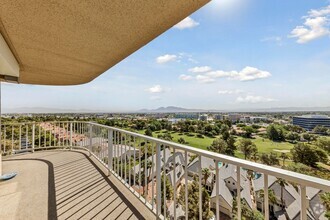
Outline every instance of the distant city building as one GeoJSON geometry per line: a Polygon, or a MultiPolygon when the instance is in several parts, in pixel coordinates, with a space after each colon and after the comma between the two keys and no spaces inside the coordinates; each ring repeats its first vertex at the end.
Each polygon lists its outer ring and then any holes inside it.
{"type": "Polygon", "coordinates": [[[305,115],[301,116],[294,116],[293,119],[293,125],[297,125],[309,131],[313,130],[316,126],[323,126],[329,128],[330,128],[330,117],[329,117],[325,115],[305,115]]]}
{"type": "Polygon", "coordinates": [[[199,114],[197,113],[178,113],[174,115],[174,118],[179,119],[197,119],[199,118],[199,114]]]}
{"type": "Polygon", "coordinates": [[[208,121],[209,119],[208,115],[207,114],[203,114],[199,116],[199,120],[202,121],[208,121]]]}
{"type": "Polygon", "coordinates": [[[246,123],[250,123],[251,121],[251,117],[249,116],[242,116],[241,118],[240,116],[239,122],[246,123]]]}
{"type": "Polygon", "coordinates": [[[226,119],[232,122],[238,122],[242,116],[240,115],[242,114],[227,114],[229,115],[225,115],[224,118],[225,119],[226,119]]]}
{"type": "Polygon", "coordinates": [[[262,117],[258,116],[260,117],[250,117],[250,123],[259,123],[263,122],[268,123],[272,121],[267,117],[262,117]]]}
{"type": "Polygon", "coordinates": [[[224,118],[224,116],[220,114],[215,114],[214,117],[215,120],[223,120],[224,118]]]}

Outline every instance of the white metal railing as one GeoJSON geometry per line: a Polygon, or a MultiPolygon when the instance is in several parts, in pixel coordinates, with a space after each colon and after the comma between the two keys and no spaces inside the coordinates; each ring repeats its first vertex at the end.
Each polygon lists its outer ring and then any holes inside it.
{"type": "MultiPolygon", "coordinates": [[[[236,186],[242,186],[242,175],[247,169],[263,175],[264,203],[263,213],[266,220],[270,217],[268,196],[269,177],[271,176],[289,181],[298,185],[300,197],[300,219],[306,220],[309,209],[306,188],[314,188],[326,192],[330,192],[330,181],[301,174],[244,160],[159,139],[112,127],[102,125],[91,122],[68,121],[63,122],[57,121],[55,122],[33,122],[2,125],[2,140],[1,149],[3,154],[15,154],[26,151],[32,151],[53,148],[82,148],[87,150],[96,158],[135,195],[161,219],[175,219],[182,217],[189,220],[188,197],[188,185],[195,181],[198,185],[198,210],[196,214],[199,219],[203,219],[202,215],[204,206],[202,197],[206,182],[203,177],[201,160],[205,159],[212,160],[209,167],[212,174],[211,187],[215,192],[215,203],[211,206],[217,220],[220,219],[220,214],[222,209],[220,197],[222,189],[220,185],[221,170],[218,164],[235,166],[235,172],[232,176],[236,182],[236,186]],[[191,162],[198,160],[196,172],[190,170],[191,162]],[[173,190],[172,197],[167,190],[168,183],[173,190]]],[[[242,216],[242,200],[241,190],[237,190],[235,199],[237,203],[236,215],[239,220],[242,216]]],[[[256,195],[251,190],[251,198],[256,195]]],[[[253,179],[250,182],[253,189],[253,179]]],[[[235,212],[233,205],[231,212],[235,212]]]]}

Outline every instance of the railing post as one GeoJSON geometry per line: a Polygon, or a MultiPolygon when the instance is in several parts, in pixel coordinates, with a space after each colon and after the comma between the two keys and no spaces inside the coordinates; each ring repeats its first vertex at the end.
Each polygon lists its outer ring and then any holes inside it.
{"type": "Polygon", "coordinates": [[[14,154],[14,126],[12,126],[12,139],[11,150],[11,154],[14,154]]]}
{"type": "Polygon", "coordinates": [[[111,175],[110,174],[113,169],[113,131],[112,129],[108,129],[108,171],[109,173],[107,174],[111,175]]]}
{"type": "Polygon", "coordinates": [[[35,123],[33,123],[32,128],[32,141],[31,139],[32,143],[32,154],[34,152],[35,144],[35,123]]]}
{"type": "Polygon", "coordinates": [[[269,183],[268,185],[268,174],[264,174],[264,206],[265,220],[269,220],[269,202],[268,187],[269,183]]]}
{"type": "Polygon", "coordinates": [[[0,151],[0,176],[2,176],[2,157],[1,148],[0,151]]]}
{"type": "Polygon", "coordinates": [[[89,125],[88,130],[89,128],[89,149],[91,153],[92,151],[93,142],[92,133],[92,124],[87,124],[89,125]]]}
{"type": "Polygon", "coordinates": [[[19,149],[20,151],[22,146],[21,145],[21,140],[22,130],[22,126],[20,123],[19,130],[19,149]]]}
{"type": "Polygon", "coordinates": [[[238,166],[236,167],[237,171],[237,216],[239,220],[241,219],[241,189],[240,191],[241,187],[241,170],[240,166],[238,166]]]}
{"type": "Polygon", "coordinates": [[[72,130],[73,126],[71,121],[70,124],[70,150],[72,150],[73,143],[72,136],[73,128],[72,130]]]}
{"type": "Polygon", "coordinates": [[[307,220],[307,206],[306,191],[306,186],[302,185],[301,186],[301,194],[300,192],[301,196],[301,206],[300,219],[303,220],[307,220]]]}
{"type": "Polygon", "coordinates": [[[215,176],[216,180],[216,187],[215,185],[216,189],[216,220],[220,220],[220,216],[219,205],[220,207],[219,195],[220,191],[219,186],[219,161],[215,161],[216,177],[215,176]]]}
{"type": "MultiPolygon", "coordinates": [[[[156,204],[157,218],[161,212],[161,168],[160,149],[160,145],[161,144],[157,143],[156,148],[156,204]]],[[[174,182],[174,186],[175,188],[175,184],[174,182]]],[[[166,199],[165,197],[164,199],[166,199]]],[[[175,171],[175,168],[174,169],[175,171]]],[[[164,187],[165,189],[165,186],[164,187]]],[[[175,207],[174,208],[175,210],[175,207]]]]}

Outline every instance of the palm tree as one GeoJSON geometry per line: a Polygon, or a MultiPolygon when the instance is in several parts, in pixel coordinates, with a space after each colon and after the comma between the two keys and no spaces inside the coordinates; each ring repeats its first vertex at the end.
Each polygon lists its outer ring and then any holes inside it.
{"type": "Polygon", "coordinates": [[[203,168],[202,171],[202,173],[204,181],[205,186],[206,186],[207,180],[210,176],[211,174],[210,170],[207,168],[203,168]]]}
{"type": "Polygon", "coordinates": [[[330,192],[325,193],[321,194],[321,197],[320,195],[323,204],[325,207],[327,211],[325,215],[326,217],[330,219],[330,192]]]}
{"type": "Polygon", "coordinates": [[[244,155],[245,160],[250,157],[252,153],[256,153],[257,152],[257,148],[256,146],[251,140],[247,139],[242,139],[239,143],[239,147],[242,152],[244,155]]]}
{"type": "MultiPolygon", "coordinates": [[[[150,179],[151,170],[152,166],[152,162],[151,161],[147,159],[147,160],[142,161],[141,164],[141,165],[143,169],[143,174],[144,178],[146,174],[148,171],[147,178],[147,182],[145,183],[147,192],[148,192],[148,183],[150,179]]],[[[143,194],[145,194],[145,187],[143,187],[143,194]]]]}
{"type": "Polygon", "coordinates": [[[289,185],[287,181],[286,180],[281,178],[277,178],[276,183],[280,185],[281,187],[281,199],[282,209],[284,209],[285,203],[283,196],[284,192],[285,185],[286,186],[288,186],[289,185]]]}
{"type": "MultiPolygon", "coordinates": [[[[275,204],[276,204],[277,201],[276,196],[273,190],[272,189],[268,189],[268,199],[270,203],[275,204]]],[[[258,194],[258,196],[263,200],[261,201],[264,201],[264,190],[262,189],[261,189],[258,194]]],[[[262,206],[262,213],[264,213],[264,202],[263,202],[262,206]]]]}
{"type": "Polygon", "coordinates": [[[280,156],[280,157],[282,160],[282,165],[284,168],[285,164],[285,160],[288,159],[289,159],[289,157],[286,153],[282,152],[280,156]]]}
{"type": "Polygon", "coordinates": [[[258,154],[257,150],[253,150],[253,152],[252,152],[250,157],[252,161],[253,160],[255,162],[257,162],[260,158],[258,154]]]}

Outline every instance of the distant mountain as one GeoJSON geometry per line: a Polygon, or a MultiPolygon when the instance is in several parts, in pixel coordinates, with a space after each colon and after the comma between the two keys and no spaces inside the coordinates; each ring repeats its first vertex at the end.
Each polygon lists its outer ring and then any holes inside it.
{"type": "Polygon", "coordinates": [[[249,108],[243,109],[222,110],[206,109],[190,109],[179,107],[171,106],[167,106],[169,107],[160,107],[156,109],[142,109],[137,112],[152,113],[165,113],[186,112],[328,112],[330,111],[330,107],[288,107],[268,108],[263,108],[255,109],[249,108]]]}
{"type": "Polygon", "coordinates": [[[105,110],[79,109],[70,109],[48,108],[39,107],[23,108],[4,108],[1,113],[8,114],[14,114],[16,113],[20,114],[25,113],[115,113],[165,113],[188,112],[220,112],[247,112],[245,113],[252,112],[330,112],[330,107],[286,107],[264,108],[260,108],[256,109],[250,108],[243,109],[245,108],[237,109],[225,110],[203,109],[192,109],[173,106],[166,107],[160,107],[156,109],[143,109],[136,111],[111,111],[105,110]]]}
{"type": "Polygon", "coordinates": [[[194,109],[190,109],[179,107],[173,106],[169,106],[167,107],[160,107],[156,109],[150,109],[152,110],[146,109],[142,109],[137,112],[154,113],[166,113],[183,112],[204,112],[208,110],[194,109]]]}

